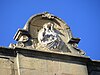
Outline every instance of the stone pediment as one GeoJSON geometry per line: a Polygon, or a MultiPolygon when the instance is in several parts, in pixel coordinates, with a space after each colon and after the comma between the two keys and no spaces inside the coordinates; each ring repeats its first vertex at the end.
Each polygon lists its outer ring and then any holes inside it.
{"type": "Polygon", "coordinates": [[[15,44],[10,44],[10,47],[13,48],[18,47],[32,49],[47,51],[58,52],[69,53],[75,55],[84,55],[84,52],[77,47],[77,45],[80,40],[79,38],[75,38],[73,37],[69,26],[61,19],[47,12],[45,12],[40,14],[34,15],[31,17],[29,19],[25,25],[23,29],[18,29],[18,30],[14,37],[14,41],[15,40],[18,42],[15,44]]]}

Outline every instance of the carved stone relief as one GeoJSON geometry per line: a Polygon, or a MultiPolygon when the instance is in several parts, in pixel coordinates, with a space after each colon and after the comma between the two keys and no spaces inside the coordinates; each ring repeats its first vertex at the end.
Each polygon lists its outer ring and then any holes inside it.
{"type": "Polygon", "coordinates": [[[44,24],[42,30],[41,28],[38,34],[38,42],[39,40],[38,46],[41,47],[47,47],[49,49],[59,49],[60,50],[64,44],[64,43],[58,35],[57,31],[54,29],[54,24],[49,22],[44,24]]]}
{"type": "Polygon", "coordinates": [[[35,15],[35,16],[30,17],[30,18],[26,24],[25,25],[23,29],[19,29],[15,35],[14,38],[17,41],[19,41],[15,44],[10,44],[10,47],[13,48],[18,47],[32,49],[42,50],[53,51],[51,50],[55,51],[67,53],[70,53],[76,55],[84,55],[85,53],[77,47],[78,43],[81,40],[78,38],[74,38],[72,35],[71,31],[69,27],[64,21],[57,17],[47,12],[44,13],[35,15]]]}

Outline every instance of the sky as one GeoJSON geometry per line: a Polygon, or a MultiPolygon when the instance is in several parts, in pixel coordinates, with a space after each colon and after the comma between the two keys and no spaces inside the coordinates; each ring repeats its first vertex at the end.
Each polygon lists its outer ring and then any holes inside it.
{"type": "Polygon", "coordinates": [[[40,13],[47,11],[51,13],[65,21],[71,29],[72,32],[74,37],[82,38],[78,46],[81,49],[86,52],[86,56],[88,56],[93,60],[100,60],[100,26],[100,0],[0,0],[0,46],[3,46],[8,47],[10,43],[15,43],[17,42],[13,40],[13,36],[14,36],[18,28],[23,28],[25,24],[30,17],[35,14],[40,13]]]}

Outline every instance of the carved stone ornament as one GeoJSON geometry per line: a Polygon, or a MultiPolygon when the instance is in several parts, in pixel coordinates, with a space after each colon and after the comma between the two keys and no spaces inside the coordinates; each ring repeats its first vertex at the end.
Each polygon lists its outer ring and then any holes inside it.
{"type": "Polygon", "coordinates": [[[55,17],[53,15],[47,12],[46,13],[42,15],[42,17],[50,19],[53,19],[55,17]]]}
{"type": "Polygon", "coordinates": [[[76,46],[78,46],[78,42],[81,40],[78,38],[74,38],[72,35],[71,31],[69,27],[64,21],[59,18],[55,16],[50,14],[51,13],[46,12],[45,13],[41,13],[41,14],[34,15],[31,17],[30,18],[25,25],[23,29],[18,29],[17,33],[15,34],[14,39],[18,42],[15,44],[10,44],[9,48],[10,47],[13,48],[18,47],[22,48],[33,49],[47,51],[60,52],[67,53],[75,55],[84,55],[85,53],[85,52],[81,50],[76,46]]]}
{"type": "Polygon", "coordinates": [[[63,45],[64,44],[60,37],[59,38],[58,34],[54,28],[54,24],[50,22],[44,24],[42,29],[40,29],[40,31],[38,33],[38,42],[39,40],[38,46],[41,47],[47,47],[49,49],[61,49],[61,48],[63,45]]]}

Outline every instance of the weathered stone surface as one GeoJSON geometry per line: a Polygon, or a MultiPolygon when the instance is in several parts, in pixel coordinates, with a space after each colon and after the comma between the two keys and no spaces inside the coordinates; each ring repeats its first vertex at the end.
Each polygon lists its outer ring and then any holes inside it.
{"type": "Polygon", "coordinates": [[[77,45],[80,40],[79,38],[74,38],[72,35],[70,28],[64,21],[57,17],[47,12],[43,12],[45,13],[38,14],[34,16],[34,15],[31,17],[30,18],[25,25],[23,29],[19,29],[15,35],[14,39],[19,42],[15,43],[17,44],[10,44],[9,48],[10,47],[13,47],[11,48],[18,47],[30,49],[44,50],[48,51],[50,50],[55,52],[55,51],[67,53],[70,53],[74,55],[85,55],[85,52],[81,50],[77,47],[77,45]]]}
{"type": "Polygon", "coordinates": [[[21,75],[25,75],[25,73],[29,74],[30,75],[34,74],[41,75],[64,75],[62,74],[68,75],[66,74],[73,75],[88,75],[86,64],[85,66],[83,62],[83,65],[82,62],[78,62],[74,63],[76,61],[71,62],[73,61],[64,61],[60,59],[48,57],[45,57],[41,58],[43,57],[39,58],[32,58],[26,57],[22,55],[20,55],[20,63],[21,61],[20,65],[21,75]],[[33,73],[30,72],[34,71],[33,72],[33,73]],[[81,64],[76,64],[79,63],[81,64]]]}
{"type": "Polygon", "coordinates": [[[85,52],[79,49],[77,46],[80,40],[79,38],[74,38],[69,27],[64,21],[57,17],[47,12],[39,14],[31,17],[25,25],[23,29],[18,29],[17,33],[15,34],[14,39],[18,42],[15,44],[10,44],[9,48],[0,47],[0,75],[100,75],[100,61],[92,61],[89,57],[85,56],[85,52]]]}
{"type": "Polygon", "coordinates": [[[0,47],[0,75],[99,75],[100,73],[100,62],[98,61],[91,61],[88,57],[84,56],[75,56],[67,54],[64,54],[56,52],[55,53],[53,52],[41,51],[28,49],[16,48],[15,49],[5,48],[0,47]]]}

